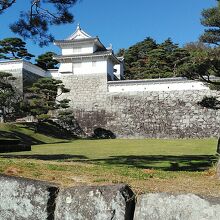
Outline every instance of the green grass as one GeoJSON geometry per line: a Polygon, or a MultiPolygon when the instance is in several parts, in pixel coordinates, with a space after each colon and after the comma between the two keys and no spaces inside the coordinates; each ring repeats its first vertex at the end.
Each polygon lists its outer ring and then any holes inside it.
{"type": "Polygon", "coordinates": [[[23,141],[31,141],[32,145],[32,151],[22,152],[5,153],[0,155],[0,173],[50,181],[63,185],[71,186],[83,184],[96,185],[126,183],[130,185],[137,193],[148,192],[187,192],[215,196],[220,195],[220,182],[214,177],[215,173],[214,167],[217,157],[215,156],[216,152],[217,139],[184,139],[178,140],[144,139],[140,140],[136,139],[87,140],[70,140],[62,139],[53,132],[46,130],[49,128],[57,130],[51,125],[45,124],[46,131],[35,133],[31,126],[22,124],[10,124],[4,125],[0,124],[0,138],[19,138],[23,141]]]}
{"type": "Polygon", "coordinates": [[[186,170],[190,171],[192,170],[197,171],[207,169],[212,166],[215,161],[216,139],[193,139],[171,140],[151,139],[135,140],[116,139],[112,140],[76,140],[69,143],[59,143],[36,145],[32,145],[32,151],[26,152],[11,153],[6,155],[13,155],[15,157],[20,154],[20,158],[28,158],[45,160],[66,161],[78,161],[98,164],[115,165],[125,165],[140,168],[151,168],[165,170],[186,170]]]}
{"type": "MultiPolygon", "coordinates": [[[[56,137],[55,135],[46,133],[44,132],[35,132],[33,128],[34,127],[29,127],[28,124],[17,123],[0,123],[0,139],[19,139],[24,142],[27,143],[35,144],[50,143],[63,142],[68,141],[64,138],[56,137]]],[[[47,126],[49,131],[50,128],[51,130],[51,127],[55,127],[47,123],[43,123],[45,124],[42,126],[47,126]]],[[[29,124],[32,125],[30,122],[29,124]]]]}

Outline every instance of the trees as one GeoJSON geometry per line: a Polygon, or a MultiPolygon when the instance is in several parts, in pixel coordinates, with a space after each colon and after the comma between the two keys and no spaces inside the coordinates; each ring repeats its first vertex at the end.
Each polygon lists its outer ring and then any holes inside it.
{"type": "Polygon", "coordinates": [[[189,55],[178,67],[178,71],[180,75],[184,76],[190,79],[198,79],[217,86],[220,85],[219,81],[213,80],[212,81],[212,76],[220,76],[220,48],[212,48],[205,46],[199,47],[201,46],[195,47],[195,46],[192,48],[186,47],[187,52],[188,51],[189,55]]]}
{"type": "Polygon", "coordinates": [[[5,121],[15,115],[15,113],[18,113],[20,102],[21,104],[22,97],[13,85],[13,82],[17,79],[13,77],[11,73],[1,72],[0,73],[0,114],[2,117],[4,122],[5,121]]]}
{"type": "Polygon", "coordinates": [[[3,11],[12,6],[16,1],[17,0],[1,0],[0,3],[0,13],[3,13],[3,11]]]}
{"type": "MultiPolygon", "coordinates": [[[[27,0],[27,7],[28,9],[21,12],[19,19],[10,25],[10,29],[15,33],[20,35],[24,39],[28,38],[32,39],[36,43],[37,43],[41,46],[48,45],[48,43],[53,41],[53,36],[49,33],[49,27],[52,25],[57,25],[69,23],[72,23],[74,19],[73,15],[70,11],[71,7],[76,4],[77,0],[27,0]]],[[[7,11],[7,9],[19,3],[19,0],[0,0],[0,14],[7,11]]]]}
{"type": "Polygon", "coordinates": [[[58,63],[57,61],[53,59],[53,56],[56,55],[55,53],[51,52],[47,52],[43,54],[38,56],[38,58],[36,60],[37,63],[35,64],[38,66],[44,69],[44,70],[51,69],[55,69],[58,67],[56,66],[58,63]]]}
{"type": "Polygon", "coordinates": [[[185,51],[176,44],[174,44],[170,38],[169,38],[162,43],[157,45],[157,48],[149,52],[148,57],[148,61],[145,72],[146,72],[146,75],[151,74],[153,79],[154,78],[159,78],[174,77],[177,75],[176,68],[177,63],[184,58],[187,54],[185,51]]]}
{"type": "Polygon", "coordinates": [[[217,1],[217,6],[212,8],[206,9],[202,11],[202,17],[201,22],[206,28],[204,33],[200,38],[201,41],[206,43],[213,44],[217,46],[219,46],[220,44],[220,1],[218,0],[217,1]]]}
{"type": "MultiPolygon", "coordinates": [[[[218,0],[217,1],[217,6],[209,9],[203,10],[201,23],[207,28],[204,33],[200,38],[201,41],[208,44],[215,45],[215,47],[210,49],[211,51],[211,57],[209,53],[205,55],[206,62],[204,63],[208,64],[209,69],[211,72],[213,68],[214,73],[216,76],[220,76],[220,1],[218,0]]],[[[201,104],[206,104],[203,106],[215,109],[219,109],[220,107],[220,101],[216,98],[218,97],[206,97],[202,100],[201,104]]],[[[208,80],[204,79],[202,76],[202,80],[204,80],[210,84],[215,86],[214,87],[214,88],[220,90],[220,81],[212,80],[208,76],[208,80]]],[[[220,161],[219,159],[217,166],[217,175],[220,176],[220,161]]],[[[217,147],[217,153],[220,154],[220,138],[219,136],[217,147]]]]}
{"type": "Polygon", "coordinates": [[[173,43],[171,39],[169,38],[162,43],[158,45],[152,38],[148,37],[143,41],[136,44],[132,46],[127,50],[121,50],[119,54],[124,54],[125,62],[125,75],[127,79],[138,79],[153,78],[157,78],[172,77],[177,75],[176,66],[179,61],[189,54],[186,51],[178,46],[178,45],[173,43]]]}
{"type": "MultiPolygon", "coordinates": [[[[217,6],[209,9],[203,10],[201,23],[206,27],[208,27],[200,38],[201,41],[208,44],[214,45],[214,47],[211,47],[206,54],[205,59],[206,62],[204,62],[208,68],[209,69],[208,73],[210,73],[216,76],[220,76],[220,1],[218,0],[217,1],[217,6]]],[[[216,89],[219,89],[220,82],[211,80],[210,79],[207,75],[208,79],[208,80],[201,78],[205,81],[214,85],[216,89]]]]}
{"type": "Polygon", "coordinates": [[[25,47],[26,45],[25,41],[24,43],[20,38],[6,38],[0,41],[0,59],[19,59],[24,58],[22,59],[30,60],[35,55],[30,54],[25,47]]]}
{"type": "Polygon", "coordinates": [[[211,78],[211,76],[220,76],[220,46],[219,48],[220,40],[220,1],[217,1],[217,6],[212,8],[203,10],[202,15],[201,23],[207,28],[204,33],[200,38],[200,43],[193,43],[186,45],[185,49],[189,52],[189,57],[185,61],[185,62],[180,65],[178,71],[188,78],[195,79],[199,79],[215,86],[217,90],[220,86],[220,82],[211,78]]]}
{"type": "Polygon", "coordinates": [[[148,52],[157,47],[156,41],[149,37],[146,38],[146,39],[132,46],[126,50],[124,51],[125,65],[125,78],[128,79],[140,79],[144,78],[143,73],[143,67],[144,69],[147,61],[147,56],[148,52]]]}
{"type": "Polygon", "coordinates": [[[50,78],[41,78],[28,89],[28,93],[25,96],[25,100],[22,108],[25,113],[35,116],[40,120],[43,119],[48,118],[48,112],[52,110],[60,109],[61,108],[65,109],[69,107],[68,104],[70,100],[66,99],[62,99],[58,100],[58,98],[61,94],[69,92],[69,89],[66,89],[64,85],[63,86],[62,81],[50,78]]]}
{"type": "Polygon", "coordinates": [[[40,121],[47,119],[50,117],[48,114],[50,110],[64,109],[68,108],[70,100],[66,99],[59,99],[58,97],[64,93],[69,92],[69,89],[66,89],[62,82],[62,81],[50,78],[41,78],[36,82],[29,88],[27,89],[26,93],[22,95],[15,86],[16,82],[16,78],[11,75],[13,74],[4,72],[0,72],[0,116],[2,116],[4,121],[6,121],[9,119],[14,119],[17,117],[32,115],[36,117],[40,121]]]}
{"type": "MultiPolygon", "coordinates": [[[[178,67],[178,72],[184,76],[191,79],[196,79],[201,80],[209,84],[211,89],[220,90],[220,81],[212,76],[220,77],[220,49],[219,45],[220,41],[220,3],[218,0],[217,7],[203,10],[201,23],[206,27],[208,27],[200,38],[200,42],[187,44],[184,48],[188,51],[189,55],[178,67]]],[[[220,109],[220,102],[217,97],[204,97],[200,104],[205,107],[215,109],[220,109]]]]}

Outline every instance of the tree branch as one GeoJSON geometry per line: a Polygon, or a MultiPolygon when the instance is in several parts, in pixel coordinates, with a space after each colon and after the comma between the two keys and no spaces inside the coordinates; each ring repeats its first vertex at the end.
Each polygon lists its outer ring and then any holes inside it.
{"type": "Polygon", "coordinates": [[[45,13],[43,14],[49,15],[56,19],[59,17],[57,17],[48,10],[40,7],[40,1],[42,0],[34,0],[31,6],[30,19],[30,24],[32,24],[32,22],[34,15],[38,15],[42,13],[39,11],[39,9],[43,11],[45,13]],[[33,13],[33,9],[34,5],[35,7],[36,14],[33,13]]]}
{"type": "Polygon", "coordinates": [[[214,81],[210,80],[210,79],[209,75],[205,75],[207,76],[207,78],[204,76],[199,74],[199,75],[202,79],[203,80],[208,83],[215,85],[220,85],[220,82],[216,81],[214,81]]]}
{"type": "MultiPolygon", "coordinates": [[[[38,6],[37,8],[38,8],[45,12],[53,17],[57,19],[59,17],[57,17],[48,10],[46,9],[44,9],[38,6]]],[[[38,13],[39,13],[39,12],[38,11],[38,13]]]]}
{"type": "Polygon", "coordinates": [[[12,0],[11,2],[7,2],[4,0],[0,0],[0,6],[2,6],[0,9],[0,14],[5,10],[13,5],[16,1],[17,0],[12,0]]]}

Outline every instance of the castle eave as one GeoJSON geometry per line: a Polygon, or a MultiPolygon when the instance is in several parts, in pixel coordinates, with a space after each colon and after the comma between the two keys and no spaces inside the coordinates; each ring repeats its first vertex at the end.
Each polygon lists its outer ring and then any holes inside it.
{"type": "Polygon", "coordinates": [[[66,40],[56,40],[54,41],[54,45],[56,45],[62,48],[64,46],[76,45],[85,44],[95,44],[100,48],[106,49],[105,47],[100,41],[98,37],[94,37],[96,38],[86,38],[82,39],[66,40]]]}
{"type": "Polygon", "coordinates": [[[97,52],[93,54],[89,54],[73,55],[62,55],[54,56],[54,59],[60,62],[72,62],[80,60],[89,59],[98,58],[98,57],[102,58],[106,58],[110,57],[115,63],[120,63],[119,59],[118,61],[117,59],[113,54],[108,52],[109,51],[99,51],[101,52],[97,52]]]}

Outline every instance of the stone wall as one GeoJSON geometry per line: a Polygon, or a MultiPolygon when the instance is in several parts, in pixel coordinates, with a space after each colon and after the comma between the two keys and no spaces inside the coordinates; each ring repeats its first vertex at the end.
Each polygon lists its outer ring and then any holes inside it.
{"type": "Polygon", "coordinates": [[[202,90],[158,91],[120,92],[116,93],[108,92],[106,75],[102,74],[96,75],[67,75],[60,78],[67,88],[71,89],[70,93],[65,94],[60,98],[67,98],[71,100],[70,104],[77,122],[83,133],[92,136],[95,129],[103,129],[103,131],[112,132],[116,137],[123,138],[191,138],[218,137],[220,132],[220,111],[204,108],[197,103],[202,100],[204,96],[215,96],[219,93],[206,89],[202,90]]]}
{"type": "Polygon", "coordinates": [[[66,88],[70,89],[70,92],[63,95],[59,98],[66,98],[71,100],[70,105],[71,103],[71,108],[76,109],[85,109],[89,111],[97,109],[105,109],[106,102],[107,86],[107,78],[105,74],[89,75],[79,75],[67,74],[63,74],[63,76],[56,79],[62,80],[62,81],[66,88]]]}
{"type": "MultiPolygon", "coordinates": [[[[91,75],[87,74],[82,75],[62,74],[62,77],[58,77],[71,92],[64,94],[59,98],[66,98],[71,100],[69,108],[73,110],[77,125],[82,134],[91,136],[96,129],[103,129],[103,131],[110,132],[115,136],[121,138],[189,138],[218,137],[220,132],[220,111],[204,108],[198,105],[198,102],[202,100],[204,96],[216,96],[217,92],[204,89],[200,86],[200,90],[150,91],[129,92],[125,90],[116,93],[110,92],[108,87],[117,87],[122,85],[129,87],[132,83],[133,87],[138,83],[134,81],[130,82],[107,82],[107,76],[104,74],[95,74],[91,75]]],[[[40,76],[22,68],[22,61],[20,66],[16,66],[10,70],[17,79],[16,84],[18,90],[23,91],[24,87],[36,81],[40,76]]],[[[181,79],[172,79],[168,80],[151,80],[148,84],[153,84],[154,88],[159,87],[165,83],[167,88],[171,89],[167,83],[175,84],[178,82],[183,86],[188,83],[181,79]]],[[[144,88],[142,84],[146,85],[146,80],[137,82],[144,88]]],[[[40,68],[32,65],[35,70],[40,68]]],[[[26,62],[26,66],[31,65],[26,62]]],[[[195,83],[200,85],[200,81],[195,83]]],[[[195,85],[190,81],[191,84],[195,85]]]]}
{"type": "Polygon", "coordinates": [[[119,137],[130,137],[167,138],[173,138],[216,137],[219,135],[220,121],[220,111],[205,108],[198,105],[198,101],[201,101],[205,95],[211,96],[212,95],[216,95],[216,92],[209,91],[203,90],[205,91],[193,91],[153,92],[143,92],[122,94],[109,94],[107,100],[108,106],[106,106],[106,112],[110,113],[115,116],[108,119],[106,128],[109,129],[119,137]]]}
{"type": "Polygon", "coordinates": [[[181,91],[177,92],[147,92],[107,94],[105,103],[101,103],[100,106],[105,104],[103,108],[95,108],[91,109],[83,108],[74,108],[74,114],[82,130],[90,136],[96,128],[102,128],[110,131],[120,138],[191,138],[214,137],[218,137],[220,132],[220,111],[204,108],[197,103],[202,100],[205,95],[209,96],[216,95],[216,92],[210,91],[200,91],[186,92],[181,91]]]}
{"type": "Polygon", "coordinates": [[[135,196],[131,189],[125,185],[91,186],[80,186],[69,188],[62,188],[49,182],[35,181],[29,179],[0,175],[0,219],[5,220],[12,220],[10,219],[22,220],[26,219],[33,220],[117,220],[167,220],[171,219],[186,220],[220,220],[220,198],[207,197],[191,194],[178,194],[156,193],[151,193],[135,196]],[[136,205],[134,200],[137,200],[136,205]]]}
{"type": "Polygon", "coordinates": [[[33,73],[34,72],[31,72],[25,69],[22,70],[23,82],[23,88],[25,88],[29,87],[40,78],[41,78],[41,76],[33,73]]]}

